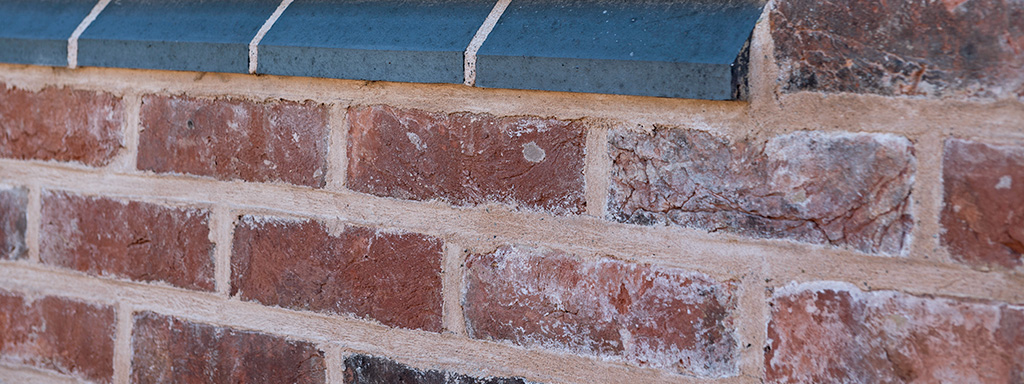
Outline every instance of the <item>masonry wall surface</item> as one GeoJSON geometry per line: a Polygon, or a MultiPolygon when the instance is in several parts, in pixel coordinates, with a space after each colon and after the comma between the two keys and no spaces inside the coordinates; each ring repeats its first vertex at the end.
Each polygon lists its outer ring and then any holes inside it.
{"type": "Polygon", "coordinates": [[[0,65],[0,382],[605,383],[1024,382],[1024,11],[1020,1],[988,0],[908,2],[777,0],[768,3],[751,39],[749,101],[735,102],[477,88],[450,84],[416,84],[197,72],[0,65]]]}

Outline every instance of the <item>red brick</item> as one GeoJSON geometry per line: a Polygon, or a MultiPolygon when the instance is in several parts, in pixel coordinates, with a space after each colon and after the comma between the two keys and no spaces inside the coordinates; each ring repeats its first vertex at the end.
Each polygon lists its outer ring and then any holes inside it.
{"type": "Polygon", "coordinates": [[[384,358],[365,355],[352,355],[344,360],[344,384],[378,384],[389,383],[412,384],[526,384],[527,382],[521,378],[507,377],[490,377],[482,378],[469,376],[450,371],[428,370],[422,370],[403,365],[394,361],[384,358]]]}
{"type": "Polygon", "coordinates": [[[155,204],[98,197],[88,197],[61,191],[42,191],[42,228],[40,234],[40,258],[43,263],[72,269],[98,276],[110,276],[148,282],[159,281],[183,288],[212,291],[214,287],[213,243],[209,239],[209,212],[204,209],[171,207],[155,204]]]}
{"type": "Polygon", "coordinates": [[[27,247],[25,239],[27,224],[26,212],[28,201],[28,193],[27,189],[15,187],[6,187],[0,186],[0,259],[18,259],[25,258],[27,254],[27,247]]]}
{"type": "Polygon", "coordinates": [[[56,297],[44,297],[33,300],[0,289],[0,363],[23,364],[101,383],[111,383],[113,374],[113,356],[115,332],[115,314],[112,307],[84,303],[56,297]]]}
{"type": "Polygon", "coordinates": [[[441,293],[441,264],[443,245],[442,240],[419,234],[397,234],[361,227],[329,226],[319,221],[243,216],[235,226],[232,261],[232,282],[231,293],[244,299],[287,308],[337,314],[349,314],[375,320],[389,326],[436,331],[441,331],[442,298],[441,293]]]}
{"type": "Polygon", "coordinates": [[[795,91],[803,90],[901,95],[1007,97],[1024,98],[1024,73],[1020,65],[1024,60],[1024,4],[1019,1],[993,0],[896,1],[880,2],[872,0],[786,0],[776,2],[770,17],[772,35],[786,90],[795,91]]]}
{"type": "Polygon", "coordinates": [[[141,114],[142,131],[140,135],[138,169],[165,173],[177,173],[212,177],[222,180],[241,180],[255,182],[283,182],[312,187],[323,187],[325,182],[328,127],[327,106],[308,101],[302,103],[287,101],[254,102],[238,99],[208,99],[179,96],[145,95],[143,99],[141,114]]]}
{"type": "Polygon", "coordinates": [[[150,312],[135,313],[132,340],[133,350],[131,378],[134,383],[288,383],[304,384],[325,383],[326,379],[324,355],[313,343],[290,340],[272,335],[196,323],[150,312]]]}
{"type": "Polygon", "coordinates": [[[973,266],[999,266],[1013,268],[1021,265],[1024,258],[1024,145],[992,145],[955,139],[946,140],[943,162],[944,206],[941,214],[942,240],[955,259],[973,266]]]}
{"type": "Polygon", "coordinates": [[[381,196],[415,200],[437,199],[461,206],[495,202],[562,213],[579,213],[585,209],[583,167],[585,131],[579,122],[533,117],[498,117],[486,114],[458,113],[446,114],[376,105],[349,108],[348,117],[350,128],[349,156],[347,186],[356,191],[381,196]]]}
{"type": "Polygon", "coordinates": [[[611,260],[585,261],[571,255],[556,251],[505,246],[493,253],[470,255],[467,261],[467,282],[463,304],[470,336],[481,339],[506,340],[523,346],[561,349],[572,353],[617,358],[640,364],[673,369],[681,373],[706,377],[735,376],[737,354],[731,321],[735,308],[734,285],[716,282],[704,275],[673,269],[611,260]]]}
{"type": "Polygon", "coordinates": [[[121,99],[108,93],[62,88],[47,87],[37,91],[19,89],[0,83],[0,157],[25,160],[53,160],[65,162],[76,162],[91,166],[103,166],[110,162],[122,146],[122,124],[124,120],[124,107],[121,99]]]}
{"type": "Polygon", "coordinates": [[[772,317],[768,326],[769,346],[765,348],[767,381],[773,383],[841,382],[848,383],[1019,383],[1024,377],[1024,308],[997,303],[912,296],[892,291],[862,292],[852,285],[837,283],[810,283],[778,289],[772,301],[772,317]]]}
{"type": "Polygon", "coordinates": [[[883,134],[797,132],[772,138],[765,142],[753,139],[731,140],[702,131],[679,129],[658,129],[652,134],[613,130],[610,137],[611,156],[613,163],[609,215],[617,221],[642,224],[668,223],[714,232],[720,231],[758,238],[775,238],[846,247],[870,253],[899,254],[903,249],[912,228],[909,193],[913,184],[916,165],[912,144],[905,138],[883,134]]]}

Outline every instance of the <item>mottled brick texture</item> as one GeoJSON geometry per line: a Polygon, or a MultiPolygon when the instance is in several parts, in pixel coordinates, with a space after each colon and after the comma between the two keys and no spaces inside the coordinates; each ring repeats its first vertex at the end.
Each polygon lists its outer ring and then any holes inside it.
{"type": "Polygon", "coordinates": [[[326,382],[324,354],[314,344],[256,332],[245,331],[191,322],[150,312],[135,313],[132,337],[132,348],[131,379],[133,383],[274,383],[321,384],[326,382]]]}
{"type": "Polygon", "coordinates": [[[109,93],[48,87],[38,91],[23,90],[0,83],[0,157],[24,160],[53,160],[65,162],[76,162],[91,166],[102,166],[108,164],[122,146],[122,124],[125,119],[123,101],[109,93]]]}
{"type": "Polygon", "coordinates": [[[377,105],[351,108],[348,114],[350,128],[349,157],[347,186],[356,191],[382,196],[416,200],[438,199],[457,205],[467,205],[496,202],[560,213],[579,213],[585,209],[583,167],[585,131],[579,122],[533,117],[497,117],[486,114],[459,113],[445,114],[377,105]]]}
{"type": "Polygon", "coordinates": [[[115,329],[115,314],[112,307],[89,304],[56,297],[44,297],[31,300],[10,292],[0,290],[0,363],[28,365],[99,383],[112,382],[115,329]]]}
{"type": "Polygon", "coordinates": [[[449,371],[427,370],[420,370],[403,365],[388,359],[364,355],[352,355],[345,359],[344,365],[345,371],[345,384],[392,384],[396,383],[407,384],[526,384],[527,382],[520,378],[494,377],[481,378],[464,375],[449,371]]]}
{"type": "Polygon", "coordinates": [[[903,249],[912,226],[909,195],[913,184],[916,163],[911,143],[906,138],[883,134],[799,132],[774,137],[765,142],[748,139],[732,141],[706,132],[682,129],[658,129],[650,134],[614,130],[610,136],[610,154],[613,163],[609,215],[617,221],[642,224],[670,223],[713,232],[721,231],[759,238],[780,238],[818,244],[831,244],[871,253],[898,254],[903,249]]]}
{"type": "Polygon", "coordinates": [[[209,240],[209,211],[204,209],[171,207],[155,204],[98,197],[83,196],[61,191],[42,191],[42,227],[40,233],[40,258],[43,263],[72,269],[99,276],[110,276],[141,281],[159,281],[183,288],[212,291],[214,287],[213,243],[209,240]]]}
{"type": "Polygon", "coordinates": [[[1024,98],[1024,11],[1024,3],[1012,0],[875,1],[871,0],[784,0],[776,2],[770,17],[772,35],[786,90],[871,93],[886,95],[969,96],[1024,98]]]}
{"type": "Polygon", "coordinates": [[[851,285],[836,283],[812,283],[786,287],[777,291],[772,301],[772,317],[768,326],[769,346],[765,348],[767,381],[771,383],[813,383],[832,382],[855,383],[1020,383],[1024,378],[1024,308],[989,302],[961,301],[949,299],[917,297],[891,291],[861,292],[851,285]]]}
{"type": "Polygon", "coordinates": [[[567,350],[573,353],[623,359],[638,364],[673,369],[681,373],[706,377],[730,376],[736,374],[736,344],[731,323],[735,304],[733,284],[716,282],[706,276],[672,269],[612,260],[586,261],[558,251],[506,246],[493,253],[470,255],[467,260],[466,288],[463,304],[470,337],[484,339],[507,340],[519,345],[567,350]]]}
{"type": "Polygon", "coordinates": [[[0,260],[12,260],[25,258],[27,254],[27,245],[25,240],[27,225],[26,211],[28,202],[28,190],[24,188],[0,186],[0,260]]]}
{"type": "Polygon", "coordinates": [[[363,227],[335,226],[312,220],[297,220],[243,216],[236,225],[232,254],[232,281],[231,294],[268,305],[338,314],[350,314],[375,320],[389,326],[436,331],[441,331],[442,298],[441,293],[441,263],[443,252],[443,241],[425,235],[390,233],[363,227]]]}
{"type": "Polygon", "coordinates": [[[301,103],[288,101],[255,102],[237,99],[208,99],[179,96],[145,95],[142,100],[141,117],[142,130],[139,141],[138,169],[165,173],[178,173],[212,177],[222,180],[241,180],[255,182],[271,182],[280,181],[304,186],[321,187],[325,185],[327,141],[329,127],[326,106],[309,101],[301,103]]]}
{"type": "Polygon", "coordinates": [[[973,266],[999,266],[1013,268],[1021,265],[1024,258],[1024,145],[992,145],[949,138],[945,144],[943,163],[944,206],[941,214],[942,240],[955,259],[973,266]]]}

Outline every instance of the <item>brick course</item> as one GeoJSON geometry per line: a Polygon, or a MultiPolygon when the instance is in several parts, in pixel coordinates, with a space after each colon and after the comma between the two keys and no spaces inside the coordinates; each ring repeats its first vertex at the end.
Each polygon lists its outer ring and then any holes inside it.
{"type": "Polygon", "coordinates": [[[0,186],[0,260],[7,259],[17,259],[26,258],[28,249],[25,238],[27,226],[27,219],[26,212],[28,201],[28,190],[24,188],[13,187],[7,188],[0,186]]]}
{"type": "Polygon", "coordinates": [[[142,103],[138,169],[163,173],[177,173],[212,177],[222,180],[242,180],[256,182],[271,182],[280,181],[310,187],[321,187],[325,186],[327,141],[329,126],[326,106],[312,102],[272,101],[260,103],[232,98],[207,99],[183,96],[145,95],[142,103]]]}
{"type": "Polygon", "coordinates": [[[863,292],[849,285],[834,283],[787,286],[772,298],[772,318],[768,326],[769,345],[766,349],[767,382],[775,383],[836,382],[953,382],[1015,383],[1024,377],[1024,308],[989,302],[920,297],[889,291],[863,292]]]}
{"type": "Polygon", "coordinates": [[[209,210],[196,208],[177,208],[148,203],[101,197],[82,196],[67,192],[45,190],[42,194],[42,226],[40,236],[40,258],[43,263],[72,269],[98,276],[110,276],[141,281],[159,281],[183,288],[210,291],[214,289],[213,245],[209,237],[209,210]]]}
{"type": "Polygon", "coordinates": [[[956,260],[973,266],[998,266],[1013,268],[1021,265],[1024,260],[1024,145],[993,145],[950,138],[945,143],[943,163],[944,204],[941,219],[943,227],[942,240],[956,260]]]}
{"type": "Polygon", "coordinates": [[[585,131],[579,122],[533,117],[498,117],[487,114],[457,113],[445,114],[375,105],[349,108],[350,137],[347,187],[356,191],[382,196],[414,200],[438,199],[456,205],[472,205],[490,202],[496,202],[562,213],[580,213],[585,210],[583,166],[585,131]]]}
{"type": "Polygon", "coordinates": [[[436,331],[441,331],[441,263],[444,242],[426,235],[390,233],[363,227],[347,226],[330,226],[319,221],[245,216],[237,222],[232,253],[232,278],[231,295],[269,305],[337,314],[350,314],[375,320],[389,326],[436,331]]]}
{"type": "Polygon", "coordinates": [[[24,364],[99,383],[112,382],[115,328],[115,314],[112,307],[85,303],[58,297],[43,297],[32,299],[10,292],[0,290],[0,363],[24,364]]]}
{"type": "Polygon", "coordinates": [[[251,331],[243,331],[192,322],[151,312],[143,312],[134,315],[134,326],[132,336],[133,353],[131,367],[131,381],[137,383],[276,383],[321,384],[326,382],[324,355],[314,344],[251,331]]]}
{"type": "Polygon", "coordinates": [[[614,130],[610,136],[611,158],[613,163],[609,213],[614,220],[642,224],[670,223],[713,232],[722,231],[760,238],[782,238],[812,243],[844,246],[869,253],[900,254],[912,227],[909,196],[916,169],[913,145],[904,138],[891,135],[842,133],[798,132],[774,137],[765,142],[749,139],[732,140],[701,131],[682,129],[659,129],[650,134],[614,130]]]}
{"type": "Polygon", "coordinates": [[[672,269],[612,260],[586,261],[559,251],[506,246],[493,253],[470,255],[466,262],[467,280],[463,304],[470,336],[475,338],[511,341],[519,345],[560,349],[579,354],[621,358],[639,364],[672,369],[685,374],[712,378],[736,374],[736,344],[731,323],[735,304],[732,284],[716,282],[704,275],[672,269]]]}
{"type": "Polygon", "coordinates": [[[0,82],[0,157],[23,160],[52,160],[64,162],[75,162],[91,166],[102,166],[108,164],[117,154],[122,145],[122,125],[125,119],[123,100],[109,93],[65,88],[47,87],[37,91],[24,90],[0,82]]]}

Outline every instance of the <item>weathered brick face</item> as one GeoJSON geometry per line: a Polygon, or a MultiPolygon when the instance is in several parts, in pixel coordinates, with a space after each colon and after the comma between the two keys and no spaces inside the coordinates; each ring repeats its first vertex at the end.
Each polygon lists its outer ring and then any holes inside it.
{"type": "Polygon", "coordinates": [[[121,99],[108,93],[48,87],[38,91],[23,90],[0,83],[0,157],[24,160],[53,160],[65,162],[76,162],[91,166],[102,166],[108,164],[122,146],[122,126],[124,119],[124,107],[121,99]]]}
{"type": "Polygon", "coordinates": [[[81,271],[93,275],[118,277],[141,281],[159,281],[183,288],[212,291],[214,287],[213,243],[209,239],[209,210],[193,208],[175,208],[154,204],[97,197],[82,196],[67,192],[44,190],[42,194],[42,227],[40,233],[40,258],[43,263],[81,271]]]}
{"type": "Polygon", "coordinates": [[[28,365],[100,383],[112,382],[115,328],[115,315],[112,307],[89,304],[56,297],[42,297],[32,301],[13,293],[0,290],[0,363],[28,365]]]}
{"type": "Polygon", "coordinates": [[[777,59],[783,71],[784,89],[792,91],[806,90],[836,92],[875,93],[885,95],[970,96],[1024,98],[1024,73],[1020,65],[1024,60],[1024,5],[1020,1],[991,0],[898,1],[882,2],[867,0],[785,0],[776,2],[770,18],[777,59]]]}
{"type": "Polygon", "coordinates": [[[472,255],[467,260],[467,283],[463,303],[470,336],[483,339],[508,340],[520,345],[561,349],[582,354],[621,358],[639,364],[674,369],[682,373],[707,377],[729,376],[736,373],[736,348],[730,319],[735,307],[732,284],[716,282],[703,275],[675,270],[612,260],[586,261],[561,252],[519,247],[503,247],[493,253],[472,255]]]}
{"type": "Polygon", "coordinates": [[[344,365],[345,379],[344,384],[375,384],[382,383],[423,384],[526,384],[525,380],[518,378],[496,377],[479,378],[460,374],[455,372],[432,370],[421,370],[403,365],[385,358],[362,355],[352,355],[345,359],[344,365]]]}
{"type": "Polygon", "coordinates": [[[27,253],[26,235],[27,221],[26,211],[28,202],[28,189],[13,187],[6,187],[0,186],[0,260],[7,259],[20,259],[26,257],[27,253]]]}
{"type": "Polygon", "coordinates": [[[441,331],[441,263],[444,242],[426,235],[389,233],[364,227],[330,227],[318,221],[263,218],[243,216],[236,225],[232,256],[232,295],[266,304],[289,308],[339,314],[351,314],[376,320],[386,325],[432,331],[441,331]]]}
{"type": "Polygon", "coordinates": [[[769,346],[766,350],[766,366],[768,383],[840,382],[877,383],[888,382],[967,383],[1017,383],[1024,377],[1024,308],[995,303],[916,297],[895,292],[862,292],[851,286],[837,283],[785,287],[777,293],[772,301],[772,318],[768,326],[769,346]]]}
{"type": "Polygon", "coordinates": [[[496,202],[562,213],[579,213],[585,210],[583,164],[585,132],[580,123],[533,117],[497,117],[485,114],[457,113],[445,114],[377,105],[350,108],[348,115],[350,127],[349,157],[347,186],[356,191],[382,196],[416,200],[438,199],[457,205],[468,205],[496,202]]]}
{"type": "Polygon", "coordinates": [[[256,332],[244,331],[191,322],[150,312],[135,313],[132,337],[132,349],[131,380],[135,383],[273,383],[319,384],[326,382],[324,353],[311,343],[292,340],[256,332]]]}
{"type": "Polygon", "coordinates": [[[1024,145],[992,145],[955,139],[946,140],[943,161],[944,205],[941,218],[943,229],[942,240],[956,259],[972,266],[999,266],[1013,268],[1021,265],[1024,258],[1024,145]]]}
{"type": "Polygon", "coordinates": [[[256,182],[271,182],[280,181],[304,186],[321,187],[325,185],[327,141],[329,127],[326,106],[312,102],[275,101],[259,103],[237,99],[206,99],[181,96],[145,95],[143,99],[141,114],[142,131],[140,135],[138,169],[165,173],[178,173],[212,177],[222,180],[242,180],[256,182]]]}
{"type": "Polygon", "coordinates": [[[780,238],[812,243],[843,246],[870,253],[899,254],[912,227],[909,196],[916,168],[913,148],[908,140],[896,136],[875,134],[830,134],[815,132],[798,132],[771,138],[765,143],[749,140],[732,141],[702,131],[679,129],[658,129],[652,134],[614,130],[609,137],[613,164],[609,214],[617,221],[642,224],[669,223],[715,232],[721,231],[759,238],[780,238]]]}

